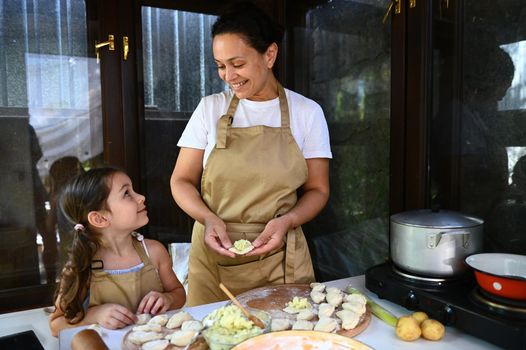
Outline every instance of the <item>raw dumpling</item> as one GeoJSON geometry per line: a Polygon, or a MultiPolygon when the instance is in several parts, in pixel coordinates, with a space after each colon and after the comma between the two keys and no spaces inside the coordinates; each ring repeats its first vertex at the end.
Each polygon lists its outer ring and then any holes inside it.
{"type": "Polygon", "coordinates": [[[271,324],[271,331],[280,331],[287,330],[291,327],[291,323],[290,320],[282,318],[278,318],[276,319],[272,319],[271,324]]]}
{"type": "Polygon", "coordinates": [[[310,294],[310,296],[313,302],[317,304],[318,304],[324,301],[326,296],[324,293],[316,291],[313,290],[310,294]]]}
{"type": "Polygon", "coordinates": [[[346,302],[341,305],[344,310],[349,310],[354,312],[358,314],[359,315],[361,315],[366,312],[366,305],[359,302],[346,302]]]}
{"type": "Polygon", "coordinates": [[[325,284],[316,282],[314,282],[310,284],[311,291],[322,292],[325,290],[325,284]]]}
{"type": "Polygon", "coordinates": [[[133,343],[139,345],[153,340],[162,339],[163,337],[162,333],[152,332],[138,331],[134,331],[129,334],[128,340],[133,343]]]}
{"type": "Polygon", "coordinates": [[[328,292],[326,296],[327,303],[328,303],[336,307],[337,307],[341,304],[343,300],[343,296],[341,293],[337,292],[328,292]]]}
{"type": "Polygon", "coordinates": [[[332,318],[328,317],[321,317],[318,321],[314,327],[314,330],[317,331],[327,332],[331,332],[335,330],[338,324],[336,320],[332,318]]]}
{"type": "Polygon", "coordinates": [[[186,346],[191,343],[194,338],[194,336],[198,334],[198,332],[190,330],[178,330],[173,333],[170,339],[170,343],[174,344],[174,345],[183,347],[186,346]]]}
{"type": "Polygon", "coordinates": [[[194,320],[193,319],[193,318],[190,314],[185,311],[180,311],[175,314],[171,317],[166,325],[167,328],[172,329],[180,327],[184,321],[194,320]]]}
{"type": "Polygon", "coordinates": [[[147,324],[157,324],[163,326],[168,322],[168,317],[166,314],[163,314],[155,316],[149,320],[147,324]]]}
{"type": "Polygon", "coordinates": [[[249,252],[254,249],[254,247],[250,241],[243,239],[241,239],[234,242],[232,247],[228,250],[238,255],[243,255],[249,252]]]}
{"type": "Polygon", "coordinates": [[[344,299],[345,302],[357,302],[361,303],[365,305],[367,302],[367,301],[366,297],[362,295],[357,293],[353,293],[345,296],[344,299]]]}
{"type": "Polygon", "coordinates": [[[299,320],[295,322],[292,327],[293,330],[312,330],[314,326],[312,322],[305,320],[299,320]]]}
{"type": "Polygon", "coordinates": [[[137,315],[138,320],[137,320],[136,324],[139,325],[145,324],[149,322],[151,319],[152,318],[150,314],[143,313],[145,314],[141,314],[137,315]]]}
{"type": "Polygon", "coordinates": [[[142,331],[149,332],[147,331],[156,332],[161,332],[162,328],[163,327],[159,324],[155,324],[151,323],[153,324],[146,324],[135,326],[131,329],[134,331],[142,331]]]}
{"type": "Polygon", "coordinates": [[[292,301],[288,302],[285,306],[287,306],[282,310],[284,311],[291,314],[299,313],[301,310],[306,309],[311,309],[312,307],[310,303],[308,302],[307,298],[298,297],[294,297],[292,301]]]}
{"type": "Polygon", "coordinates": [[[316,315],[313,311],[312,309],[302,309],[297,315],[296,319],[299,320],[312,320],[316,315]]]}
{"type": "Polygon", "coordinates": [[[161,340],[156,340],[145,343],[142,345],[141,350],[163,350],[168,346],[169,342],[168,340],[164,339],[159,339],[161,340]]]}
{"type": "Polygon", "coordinates": [[[191,330],[196,331],[198,332],[202,330],[204,326],[203,325],[200,321],[196,320],[186,320],[188,321],[184,321],[181,326],[181,330],[191,330]]]}
{"type": "Polygon", "coordinates": [[[337,293],[342,294],[342,290],[338,288],[334,287],[330,287],[326,288],[326,293],[337,293]]]}
{"type": "Polygon", "coordinates": [[[352,311],[348,310],[344,310],[336,312],[336,314],[342,321],[342,328],[347,330],[355,328],[359,322],[360,318],[357,314],[352,311]]]}
{"type": "Polygon", "coordinates": [[[335,307],[333,305],[326,303],[321,303],[319,306],[318,311],[318,315],[320,318],[323,317],[328,317],[332,316],[333,312],[335,311],[335,307]]]}

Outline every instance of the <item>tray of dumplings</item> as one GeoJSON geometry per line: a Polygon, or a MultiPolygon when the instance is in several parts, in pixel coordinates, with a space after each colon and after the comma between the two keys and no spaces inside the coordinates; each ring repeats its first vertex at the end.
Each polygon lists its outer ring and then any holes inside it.
{"type": "Polygon", "coordinates": [[[353,337],[367,328],[371,319],[371,312],[366,303],[366,298],[358,293],[349,294],[336,287],[327,287],[322,283],[315,282],[310,284],[287,284],[262,287],[248,291],[237,296],[237,298],[243,305],[268,312],[272,318],[270,332],[292,330],[319,331],[339,334],[348,337],[353,337]]]}
{"type": "Polygon", "coordinates": [[[203,350],[209,348],[200,333],[203,328],[203,324],[199,320],[194,320],[192,316],[185,311],[179,311],[171,316],[164,314],[153,316],[146,314],[139,315],[137,323],[123,336],[122,350],[175,350],[182,349],[203,350]]]}

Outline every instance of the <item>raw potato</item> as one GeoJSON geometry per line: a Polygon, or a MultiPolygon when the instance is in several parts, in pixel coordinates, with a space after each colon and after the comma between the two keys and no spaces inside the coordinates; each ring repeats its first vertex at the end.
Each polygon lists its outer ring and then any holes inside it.
{"type": "Polygon", "coordinates": [[[411,316],[403,316],[398,319],[395,330],[396,335],[401,339],[405,341],[413,341],[419,338],[422,332],[418,323],[418,321],[411,316]]]}
{"type": "Polygon", "coordinates": [[[421,325],[422,335],[425,339],[436,341],[442,339],[445,333],[445,328],[439,321],[432,319],[427,319],[423,321],[421,325]]]}
{"type": "Polygon", "coordinates": [[[416,319],[419,325],[425,320],[429,318],[427,314],[426,313],[421,311],[417,311],[412,314],[412,317],[416,319]]]}

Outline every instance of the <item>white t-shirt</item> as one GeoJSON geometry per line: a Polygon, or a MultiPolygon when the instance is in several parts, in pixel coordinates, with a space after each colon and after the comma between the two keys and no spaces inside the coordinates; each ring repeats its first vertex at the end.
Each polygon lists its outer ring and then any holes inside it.
{"type": "MultiPolygon", "coordinates": [[[[328,129],[322,109],[316,102],[290,90],[285,89],[289,109],[291,132],[305,159],[314,158],[332,158],[328,129]]],[[[216,143],[216,134],[217,122],[221,116],[225,114],[233,95],[231,90],[203,97],[193,113],[178,143],[178,147],[201,149],[205,149],[203,163],[203,168],[216,143]]],[[[253,101],[245,99],[240,100],[234,116],[232,127],[247,127],[261,125],[272,127],[281,127],[281,117],[278,96],[277,98],[267,101],[253,101]]]]}

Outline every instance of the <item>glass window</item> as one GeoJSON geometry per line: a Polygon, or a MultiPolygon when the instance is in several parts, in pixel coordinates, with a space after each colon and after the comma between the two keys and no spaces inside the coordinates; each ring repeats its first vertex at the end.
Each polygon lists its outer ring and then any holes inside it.
{"type": "Polygon", "coordinates": [[[86,10],[84,0],[73,0],[62,2],[48,0],[36,1],[15,0],[3,2],[0,8],[0,33],[2,40],[0,47],[0,146],[2,162],[0,188],[0,290],[50,283],[54,284],[58,270],[66,252],[66,244],[70,240],[67,226],[57,213],[56,198],[65,181],[83,169],[98,164],[103,148],[99,73],[96,63],[86,57],[87,52],[86,10]]]}
{"type": "Polygon", "coordinates": [[[226,86],[219,77],[212,53],[211,27],[217,16],[173,10],[148,7],[142,7],[144,93],[145,99],[144,141],[144,159],[142,167],[150,218],[148,229],[150,236],[164,242],[189,242],[193,220],[177,207],[171,195],[169,181],[179,151],[177,143],[188,120],[202,97],[225,90],[226,86]]]}
{"type": "Polygon", "coordinates": [[[385,2],[376,0],[355,1],[335,0],[308,10],[301,20],[304,24],[295,26],[292,30],[295,51],[293,60],[285,65],[294,67],[294,83],[297,90],[318,102],[323,108],[329,127],[333,157],[330,164],[331,193],[327,207],[315,220],[304,226],[318,278],[325,280],[361,274],[369,267],[384,261],[388,255],[389,202],[390,98],[391,75],[390,70],[390,27],[381,25],[381,19],[385,10],[385,2]]]}

